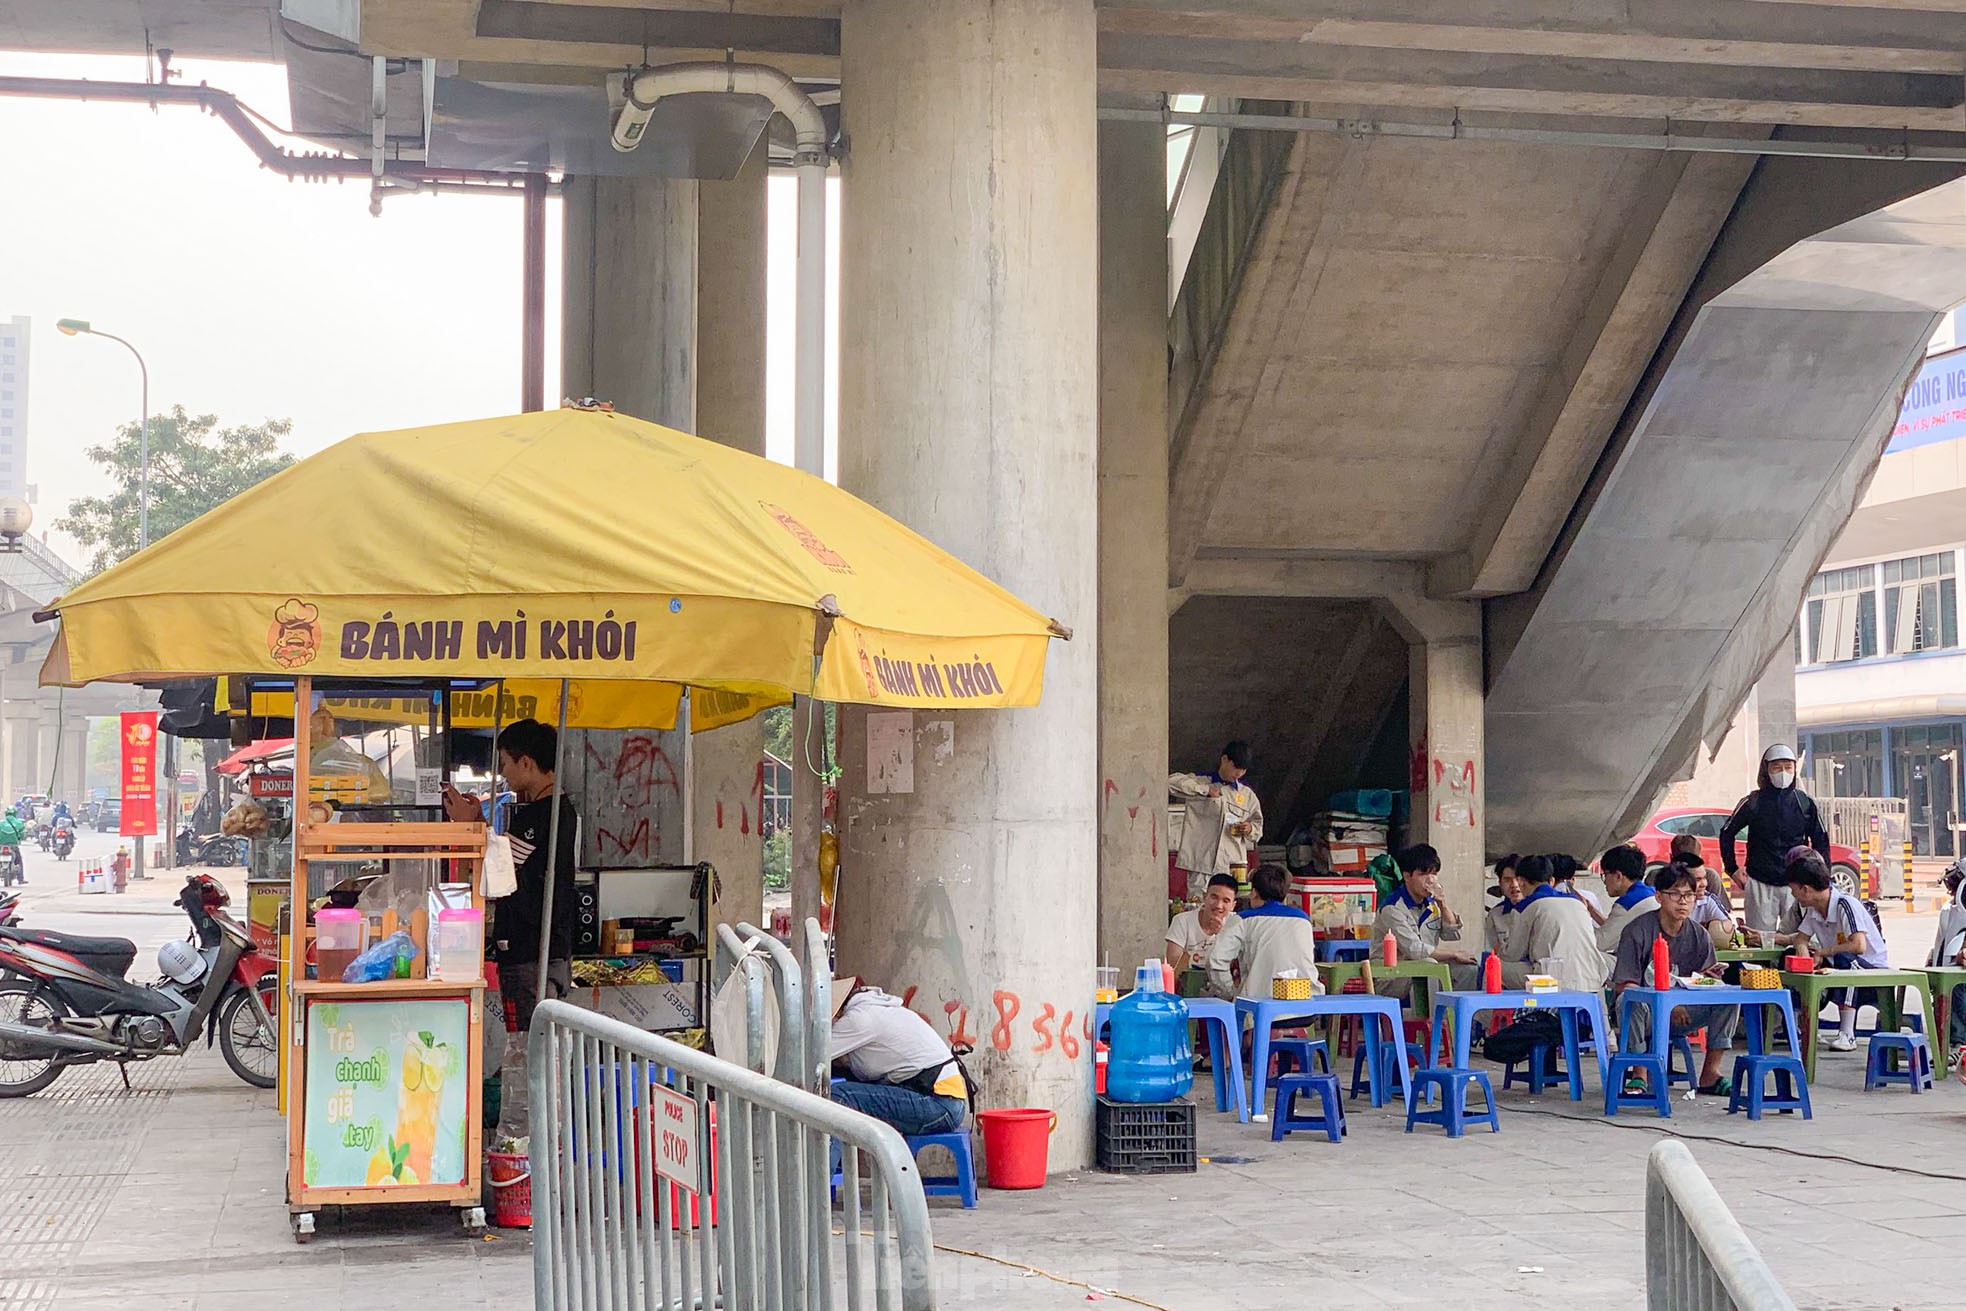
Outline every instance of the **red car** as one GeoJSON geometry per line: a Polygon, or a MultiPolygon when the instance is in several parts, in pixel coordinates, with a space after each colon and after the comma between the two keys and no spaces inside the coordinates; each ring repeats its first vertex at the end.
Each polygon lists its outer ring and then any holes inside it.
{"type": "MultiPolygon", "coordinates": [[[[1657,812],[1631,843],[1643,851],[1648,861],[1648,876],[1669,862],[1672,837],[1689,833],[1699,839],[1702,859],[1715,869],[1723,869],[1718,836],[1732,811],[1705,807],[1676,807],[1657,812]]],[[[1846,846],[1830,843],[1831,879],[1837,888],[1859,897],[1875,895],[1875,889],[1863,889],[1858,852],[1846,846]]],[[[1736,857],[1745,862],[1746,827],[1736,837],[1736,857]]],[[[1729,877],[1730,885],[1738,894],[1746,877],[1744,872],[1729,877]]]]}

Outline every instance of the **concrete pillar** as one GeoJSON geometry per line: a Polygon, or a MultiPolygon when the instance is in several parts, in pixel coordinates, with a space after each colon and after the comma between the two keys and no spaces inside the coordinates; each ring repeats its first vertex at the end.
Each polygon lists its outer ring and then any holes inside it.
{"type": "Polygon", "coordinates": [[[1479,914],[1486,880],[1485,799],[1486,766],[1484,744],[1485,686],[1481,616],[1478,602],[1441,602],[1415,596],[1390,598],[1387,614],[1409,642],[1409,752],[1412,813],[1405,840],[1432,844],[1441,854],[1445,895],[1456,912],[1471,918],[1479,914]]]}
{"type": "Polygon", "coordinates": [[[1166,131],[1159,123],[1103,123],[1099,126],[1099,193],[1098,746],[1100,783],[1098,948],[1101,959],[1125,964],[1161,952],[1166,924],[1166,780],[1168,765],[1168,623],[1165,598],[1168,501],[1166,131]]]}
{"type": "Polygon", "coordinates": [[[1783,642],[1762,675],[1755,692],[1760,748],[1764,749],[1780,742],[1800,751],[1797,710],[1796,673],[1793,638],[1783,642]]]}
{"type": "Polygon", "coordinates": [[[562,390],[566,395],[610,401],[622,412],[690,432],[695,427],[698,183],[688,180],[569,178],[564,189],[562,390]]]}
{"type": "MultiPolygon", "coordinates": [[[[57,709],[53,704],[39,704],[37,730],[35,734],[35,761],[32,791],[43,793],[48,791],[53,780],[60,740],[59,731],[60,721],[57,709]]],[[[159,780],[161,793],[161,775],[159,780]]]]}
{"type": "Polygon", "coordinates": [[[842,483],[1078,631],[1075,641],[1051,645],[1041,706],[1016,712],[903,712],[878,724],[884,740],[913,753],[908,791],[869,791],[869,723],[892,712],[856,707],[842,717],[843,855],[838,936],[841,967],[912,998],[915,1008],[978,1046],[977,1070],[992,1104],[1048,1106],[1060,1115],[1050,1157],[1053,1170],[1076,1168],[1090,1159],[1091,1105],[1086,1015],[1096,935],[1097,823],[1097,282],[1095,25],[1092,0],[846,0],[842,24],[843,114],[851,149],[844,165],[840,415],[842,483]]]}
{"type": "MultiPolygon", "coordinates": [[[[701,436],[762,456],[765,450],[765,375],[767,250],[766,147],[762,141],[732,181],[699,183],[696,429],[701,436]]],[[[723,894],[713,910],[716,920],[763,925],[762,782],[763,728],[754,720],[691,736],[688,755],[692,797],[693,860],[708,860],[719,871],[723,894]]]]}
{"type": "Polygon", "coordinates": [[[72,807],[77,806],[84,795],[87,757],[88,721],[86,717],[71,714],[64,719],[60,731],[59,764],[57,772],[57,795],[68,801],[72,807]]]}

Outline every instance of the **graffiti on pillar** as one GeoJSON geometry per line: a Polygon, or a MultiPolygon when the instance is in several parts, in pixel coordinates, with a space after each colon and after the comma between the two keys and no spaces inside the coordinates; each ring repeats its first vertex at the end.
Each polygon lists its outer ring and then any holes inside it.
{"type": "Polygon", "coordinates": [[[1450,763],[1437,757],[1432,761],[1434,798],[1432,817],[1437,827],[1475,827],[1477,822],[1475,797],[1476,767],[1471,758],[1450,763]]]}
{"type": "Polygon", "coordinates": [[[1424,737],[1411,744],[1409,760],[1409,780],[1411,793],[1416,797],[1426,794],[1428,786],[1428,753],[1427,744],[1424,737]]]}
{"type": "Polygon", "coordinates": [[[1011,1024],[1021,1009],[1021,1000],[1016,993],[996,989],[991,998],[999,1018],[991,1031],[991,1044],[999,1052],[1007,1052],[1011,1050],[1013,1038],[1011,1024]]]}

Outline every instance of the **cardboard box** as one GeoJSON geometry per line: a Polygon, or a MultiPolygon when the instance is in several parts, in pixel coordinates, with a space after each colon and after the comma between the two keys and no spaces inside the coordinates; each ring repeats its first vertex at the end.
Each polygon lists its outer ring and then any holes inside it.
{"type": "Polygon", "coordinates": [[[690,995],[672,982],[605,987],[574,988],[566,1000],[574,1004],[651,1032],[698,1027],[701,1023],[690,995]]]}

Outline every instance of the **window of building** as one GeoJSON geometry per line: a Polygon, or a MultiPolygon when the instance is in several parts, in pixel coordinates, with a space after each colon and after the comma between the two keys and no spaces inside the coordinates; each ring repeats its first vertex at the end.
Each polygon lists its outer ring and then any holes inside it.
{"type": "Polygon", "coordinates": [[[1874,566],[1864,565],[1823,572],[1812,579],[1807,590],[1806,613],[1810,636],[1810,663],[1838,662],[1869,657],[1878,654],[1877,610],[1874,566]]]}
{"type": "Polygon", "coordinates": [[[1887,795],[1883,786],[1883,752],[1882,733],[1876,729],[1812,734],[1808,740],[1809,776],[1813,781],[1812,790],[1818,797],[1881,797],[1887,795]]]}
{"type": "Polygon", "coordinates": [[[1885,627],[1891,653],[1896,654],[1958,646],[1955,556],[1949,551],[1884,562],[1880,567],[1882,572],[1885,627]]]}

